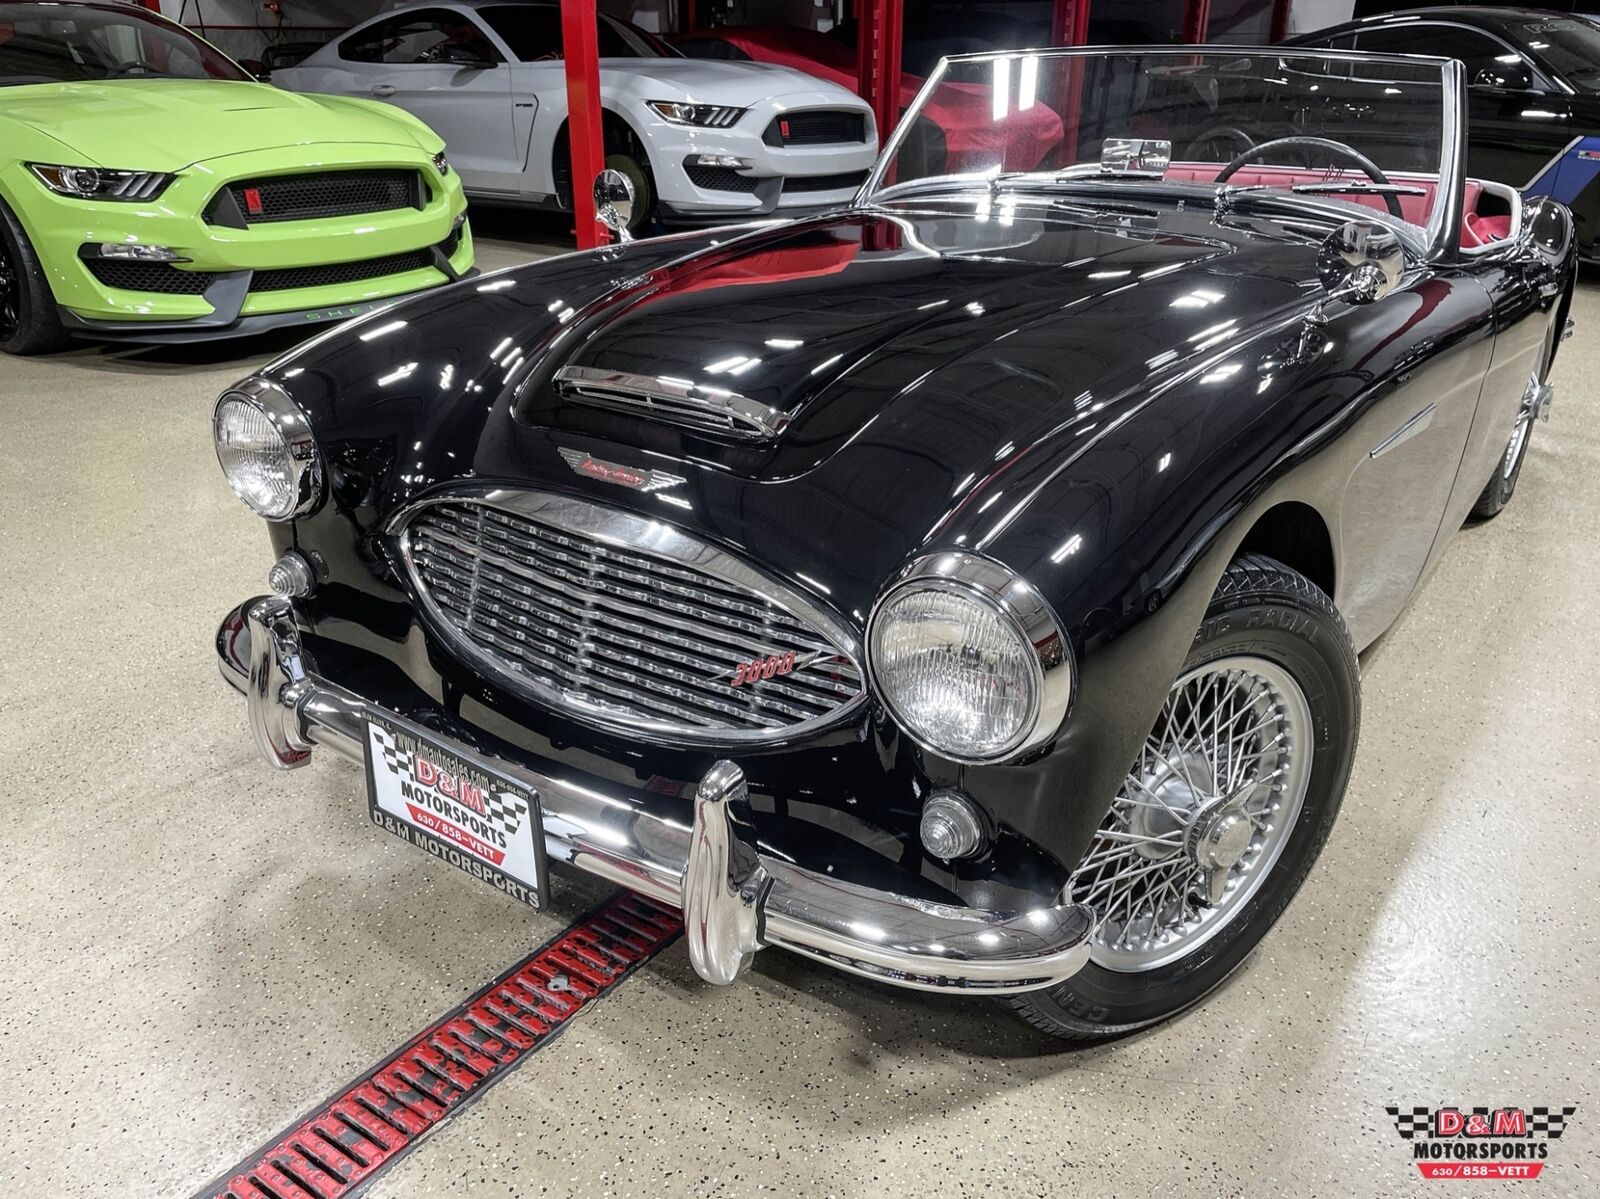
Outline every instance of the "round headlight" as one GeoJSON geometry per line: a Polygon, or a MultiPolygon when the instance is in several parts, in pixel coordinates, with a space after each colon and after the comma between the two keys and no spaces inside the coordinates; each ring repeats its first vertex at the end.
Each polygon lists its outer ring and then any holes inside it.
{"type": "Polygon", "coordinates": [[[1062,724],[1071,696],[1071,664],[1065,640],[1052,612],[1030,585],[993,561],[953,552],[919,560],[880,600],[871,617],[868,634],[870,668],[879,693],[905,731],[922,746],[954,761],[979,763],[1015,756],[1046,742],[1062,724]]]}
{"type": "Polygon", "coordinates": [[[213,430],[218,459],[228,483],[238,497],[256,513],[270,520],[284,520],[310,512],[321,496],[321,461],[305,416],[282,388],[265,380],[251,379],[221,395],[214,411],[213,430]]]}

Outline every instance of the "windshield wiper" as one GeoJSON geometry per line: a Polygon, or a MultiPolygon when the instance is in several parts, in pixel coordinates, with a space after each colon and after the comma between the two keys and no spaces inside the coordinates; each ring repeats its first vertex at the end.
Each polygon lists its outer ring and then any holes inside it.
{"type": "Polygon", "coordinates": [[[1429,194],[1426,189],[1411,185],[1382,184],[1350,182],[1292,184],[1289,190],[1297,194],[1347,194],[1413,196],[1425,196],[1429,194]]]}

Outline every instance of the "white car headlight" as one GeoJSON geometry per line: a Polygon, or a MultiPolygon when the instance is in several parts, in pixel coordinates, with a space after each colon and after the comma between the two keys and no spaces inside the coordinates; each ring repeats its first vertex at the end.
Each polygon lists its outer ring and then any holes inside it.
{"type": "Polygon", "coordinates": [[[650,109],[667,121],[673,124],[715,128],[727,128],[734,125],[748,109],[740,107],[653,100],[645,102],[650,109]]]}
{"type": "Polygon", "coordinates": [[[159,172],[116,170],[93,167],[78,167],[36,163],[29,165],[33,173],[52,191],[79,199],[131,202],[147,201],[157,198],[173,180],[173,175],[159,172]]]}
{"type": "Polygon", "coordinates": [[[956,762],[979,763],[1012,758],[1042,744],[1055,734],[1066,715],[1073,689],[1071,658],[1064,635],[1049,607],[1028,583],[993,561],[964,553],[946,553],[918,560],[879,600],[868,623],[869,666],[879,694],[908,735],[920,745],[956,762]]]}
{"type": "Polygon", "coordinates": [[[282,388],[263,379],[250,379],[222,394],[214,410],[213,429],[218,461],[231,488],[246,505],[265,519],[281,521],[310,512],[322,498],[322,463],[306,417],[282,388]]]}

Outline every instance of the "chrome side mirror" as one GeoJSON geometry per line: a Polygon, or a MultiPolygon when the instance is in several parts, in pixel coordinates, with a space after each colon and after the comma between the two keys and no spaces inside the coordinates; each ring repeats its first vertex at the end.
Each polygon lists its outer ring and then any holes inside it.
{"type": "Polygon", "coordinates": [[[632,219],[635,194],[631,181],[620,171],[608,168],[600,172],[594,180],[593,195],[597,220],[617,235],[618,240],[625,243],[632,240],[628,227],[632,219]]]}
{"type": "Polygon", "coordinates": [[[1354,221],[1344,224],[1327,237],[1319,251],[1316,263],[1318,277],[1329,299],[1339,299],[1358,304],[1374,303],[1388,295],[1398,283],[1404,269],[1404,254],[1400,241],[1393,231],[1374,223],[1354,221]]]}

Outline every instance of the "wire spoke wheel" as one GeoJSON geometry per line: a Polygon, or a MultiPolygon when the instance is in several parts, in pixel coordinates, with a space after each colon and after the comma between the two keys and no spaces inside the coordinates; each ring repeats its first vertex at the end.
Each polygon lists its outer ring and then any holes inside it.
{"type": "Polygon", "coordinates": [[[1066,889],[1072,899],[1091,906],[1100,920],[1090,960],[1111,971],[1132,972],[1156,969],[1186,955],[1217,934],[1246,907],[1279,858],[1302,809],[1311,776],[1312,717],[1304,692],[1287,669],[1263,657],[1241,655],[1221,658],[1185,673],[1174,685],[1139,756],[1066,889]]]}
{"type": "Polygon", "coordinates": [[[1510,480],[1515,473],[1532,428],[1534,414],[1525,407],[1519,414],[1502,463],[1501,476],[1504,480],[1510,480]]]}

